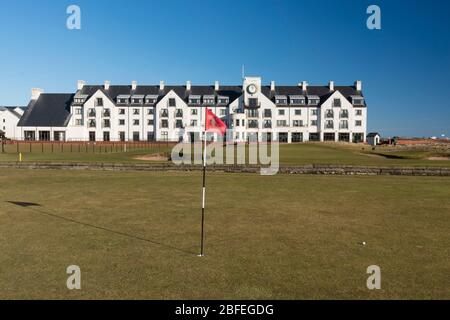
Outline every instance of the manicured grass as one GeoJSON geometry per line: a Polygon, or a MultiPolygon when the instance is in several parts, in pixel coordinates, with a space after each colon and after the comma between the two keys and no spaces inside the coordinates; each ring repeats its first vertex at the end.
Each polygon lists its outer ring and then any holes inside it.
{"type": "MultiPolygon", "coordinates": [[[[321,143],[303,143],[299,144],[280,144],[280,161],[281,165],[289,166],[315,164],[328,164],[374,166],[433,166],[450,167],[450,160],[438,161],[428,160],[427,157],[438,156],[450,156],[449,152],[445,153],[428,150],[406,150],[399,148],[389,148],[379,147],[374,150],[368,145],[321,143]]],[[[77,144],[70,149],[69,145],[65,146],[62,153],[59,144],[55,144],[52,153],[50,145],[44,145],[44,153],[41,144],[32,145],[32,153],[29,152],[29,143],[20,145],[24,161],[66,161],[89,162],[119,162],[156,163],[152,161],[137,160],[136,157],[155,153],[171,153],[171,147],[165,145],[146,147],[129,147],[125,153],[123,149],[97,146],[89,146],[86,150],[83,145],[79,150],[77,144]]],[[[17,161],[18,157],[15,146],[8,145],[5,153],[0,153],[0,161],[17,161]]]]}
{"type": "Polygon", "coordinates": [[[173,173],[40,170],[0,170],[0,298],[55,298],[68,299],[89,298],[220,299],[225,298],[248,299],[300,299],[304,298],[411,299],[449,299],[450,213],[450,179],[442,177],[370,176],[328,176],[288,175],[264,176],[245,174],[207,174],[206,257],[197,257],[199,241],[201,173],[173,173]],[[69,291],[66,287],[66,267],[73,264],[81,266],[82,290],[69,291]],[[381,290],[368,290],[366,268],[374,264],[380,266],[382,275],[381,290]],[[33,202],[40,206],[23,207],[7,201],[33,202]]]}

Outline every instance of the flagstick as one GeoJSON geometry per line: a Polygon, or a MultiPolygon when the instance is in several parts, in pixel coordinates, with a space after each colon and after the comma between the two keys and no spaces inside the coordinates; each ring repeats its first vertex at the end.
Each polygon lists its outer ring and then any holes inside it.
{"type": "MultiPolygon", "coordinates": [[[[206,175],[206,126],[205,124],[204,139],[203,162],[203,177],[202,198],[202,208],[201,229],[201,242],[200,257],[204,256],[204,223],[205,203],[205,199],[206,193],[205,195],[206,175]]],[[[205,123],[206,121],[206,115],[205,117],[205,123]]]]}

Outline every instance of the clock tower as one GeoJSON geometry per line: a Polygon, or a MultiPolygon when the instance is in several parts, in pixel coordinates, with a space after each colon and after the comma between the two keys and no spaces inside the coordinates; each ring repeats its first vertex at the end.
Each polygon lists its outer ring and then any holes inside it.
{"type": "Polygon", "coordinates": [[[255,107],[259,106],[258,98],[261,92],[261,78],[259,77],[245,77],[243,82],[244,104],[246,106],[255,107]],[[255,101],[257,102],[257,105],[254,105],[255,101]]]}

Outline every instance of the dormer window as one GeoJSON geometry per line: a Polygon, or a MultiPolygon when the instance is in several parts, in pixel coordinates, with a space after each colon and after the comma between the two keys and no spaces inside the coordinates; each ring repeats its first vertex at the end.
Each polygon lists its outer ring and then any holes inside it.
{"type": "Polygon", "coordinates": [[[117,103],[120,104],[128,104],[130,96],[128,95],[119,95],[117,98],[117,103]]]}
{"type": "Polygon", "coordinates": [[[145,98],[145,103],[148,104],[155,104],[157,100],[158,96],[154,95],[147,95],[145,98]]]}
{"type": "Polygon", "coordinates": [[[215,104],[215,97],[213,96],[205,96],[207,95],[203,96],[203,103],[206,104],[211,104],[209,105],[215,104]]]}
{"type": "Polygon", "coordinates": [[[364,105],[364,98],[361,96],[351,96],[352,101],[353,105],[364,105]]]}
{"type": "Polygon", "coordinates": [[[84,98],[74,98],[74,103],[79,104],[83,104],[84,102],[84,98]]]}
{"type": "Polygon", "coordinates": [[[191,105],[198,105],[200,104],[201,96],[199,95],[190,95],[189,98],[189,102],[187,102],[191,105]]]}
{"type": "Polygon", "coordinates": [[[303,96],[292,96],[288,97],[290,98],[290,104],[293,105],[304,105],[305,103],[305,97],[303,96]]]}
{"type": "Polygon", "coordinates": [[[308,105],[318,105],[320,100],[318,96],[307,96],[308,101],[308,105]]]}
{"type": "Polygon", "coordinates": [[[227,105],[229,103],[229,99],[228,97],[220,96],[218,98],[218,104],[221,105],[227,105]]]}
{"type": "Polygon", "coordinates": [[[287,97],[283,95],[276,95],[275,98],[275,103],[278,105],[286,105],[287,103],[287,97]]]}
{"type": "Polygon", "coordinates": [[[144,95],[133,95],[131,98],[131,103],[137,105],[138,105],[142,104],[144,97],[144,95]]]}

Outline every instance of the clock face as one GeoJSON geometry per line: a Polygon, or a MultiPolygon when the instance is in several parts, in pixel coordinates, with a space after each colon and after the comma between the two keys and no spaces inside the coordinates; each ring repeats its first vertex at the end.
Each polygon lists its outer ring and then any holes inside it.
{"type": "Polygon", "coordinates": [[[255,84],[250,84],[247,88],[247,92],[251,94],[252,94],[256,93],[257,89],[255,84]]]}

